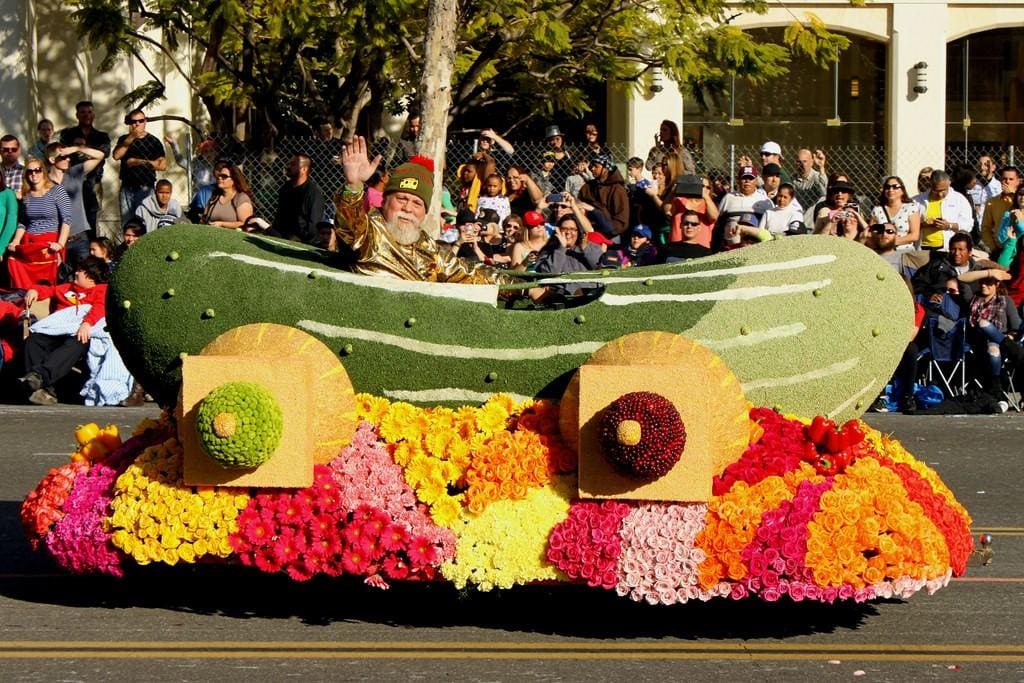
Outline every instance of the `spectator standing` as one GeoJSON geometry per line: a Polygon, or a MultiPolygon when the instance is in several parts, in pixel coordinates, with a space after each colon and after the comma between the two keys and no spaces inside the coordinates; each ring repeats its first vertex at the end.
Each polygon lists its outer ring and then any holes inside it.
{"type": "Polygon", "coordinates": [[[548,150],[543,152],[541,156],[540,165],[535,174],[535,181],[542,194],[546,195],[562,191],[562,187],[555,185],[555,179],[554,170],[558,162],[558,158],[554,151],[548,150]]]}
{"type": "Polygon", "coordinates": [[[585,159],[594,154],[610,154],[610,150],[600,140],[600,132],[597,124],[590,122],[586,122],[584,130],[584,135],[585,147],[581,158],[585,159]]]}
{"type": "Polygon", "coordinates": [[[820,171],[814,167],[814,159],[810,149],[803,148],[798,151],[796,159],[797,167],[797,175],[790,181],[795,190],[795,197],[801,206],[807,208],[812,207],[824,198],[827,186],[827,177],[820,171]]]}
{"type": "Polygon", "coordinates": [[[781,182],[791,182],[792,179],[789,173],[782,167],[782,152],[781,147],[777,142],[771,141],[767,141],[760,147],[760,154],[762,167],[766,166],[770,164],[775,164],[779,169],[779,174],[781,178],[781,182]]]}
{"type": "Polygon", "coordinates": [[[506,196],[509,200],[511,212],[524,216],[526,212],[534,210],[541,199],[545,196],[542,190],[522,167],[518,165],[511,165],[508,170],[505,177],[506,196]]]}
{"type": "Polygon", "coordinates": [[[1007,265],[1012,261],[1016,254],[1018,238],[1024,234],[1024,188],[1019,187],[1016,192],[1010,208],[1002,217],[996,239],[998,246],[1000,263],[1006,261],[1007,265]],[[1003,251],[1008,252],[1006,260],[1003,257],[1003,251]]]}
{"type": "Polygon", "coordinates": [[[1000,194],[992,198],[985,206],[981,224],[981,239],[984,245],[990,252],[993,258],[998,258],[998,230],[1003,216],[1013,205],[1016,192],[1021,186],[1021,173],[1015,166],[1006,166],[1000,172],[999,177],[1001,190],[1000,194]]]}
{"type": "Polygon", "coordinates": [[[12,253],[7,263],[11,287],[19,289],[28,289],[38,283],[56,284],[59,262],[70,233],[71,207],[67,192],[62,186],[53,184],[48,178],[42,159],[29,159],[26,165],[24,183],[25,193],[20,203],[18,225],[7,249],[12,253]]]}
{"type": "Polygon", "coordinates": [[[990,200],[1000,195],[1002,191],[1000,178],[997,173],[998,168],[994,159],[989,155],[981,155],[978,160],[977,165],[976,182],[970,191],[969,198],[974,208],[978,223],[982,221],[985,207],[990,200]]]}
{"type": "Polygon", "coordinates": [[[162,179],[156,182],[154,193],[145,199],[136,210],[135,216],[140,220],[148,233],[158,229],[172,225],[182,220],[182,210],[180,204],[172,197],[173,191],[173,184],[168,179],[162,179]]]}
{"type": "Polygon", "coordinates": [[[417,111],[410,111],[406,121],[405,128],[400,140],[400,147],[405,159],[407,160],[418,154],[420,146],[422,142],[422,121],[421,114],[417,111]]]}
{"type": "Polygon", "coordinates": [[[579,200],[592,206],[594,214],[598,217],[597,221],[590,215],[591,220],[606,237],[613,238],[626,232],[629,222],[629,203],[624,180],[614,164],[610,155],[603,154],[591,156],[589,167],[593,178],[584,185],[579,194],[579,200]]]}
{"type": "Polygon", "coordinates": [[[129,128],[129,132],[119,137],[111,157],[121,162],[120,173],[121,186],[120,195],[120,208],[122,221],[126,221],[136,210],[145,198],[152,194],[156,181],[156,173],[166,171],[167,166],[164,146],[157,137],[146,132],[147,117],[141,109],[133,109],[125,118],[125,123],[129,128]]]}
{"type": "MultiPolygon", "coordinates": [[[[102,151],[105,159],[111,152],[111,140],[109,134],[94,127],[94,108],[91,101],[83,100],[76,104],[75,113],[78,125],[61,130],[59,141],[63,146],[82,146],[102,151]]],[[[95,231],[102,198],[102,187],[101,182],[104,170],[104,162],[100,162],[91,172],[86,174],[82,195],[87,220],[91,229],[95,231]]],[[[87,157],[77,155],[72,160],[72,166],[84,163],[87,157]]]]}
{"type": "Polygon", "coordinates": [[[15,194],[16,198],[21,199],[24,174],[24,165],[20,162],[21,154],[20,142],[16,136],[8,134],[0,137],[0,158],[2,158],[2,169],[5,186],[15,194]]]}
{"type": "Polygon", "coordinates": [[[290,159],[287,168],[288,180],[281,186],[278,193],[276,219],[273,227],[283,238],[313,244],[317,239],[317,224],[324,219],[325,199],[323,192],[317,183],[310,177],[313,163],[310,157],[304,154],[297,154],[290,159]]]}
{"type": "Polygon", "coordinates": [[[944,170],[934,170],[930,177],[931,186],[928,192],[921,193],[915,199],[922,212],[921,249],[948,251],[950,237],[957,232],[971,233],[973,225],[973,211],[967,198],[951,188],[951,178],[944,170]]]}
{"type": "Polygon", "coordinates": [[[673,153],[679,155],[684,173],[695,174],[695,164],[692,156],[682,143],[678,126],[673,121],[665,119],[661,122],[658,133],[654,137],[654,144],[649,151],[645,164],[648,171],[653,171],[656,166],[663,162],[666,155],[673,153]]]}
{"type": "Polygon", "coordinates": [[[592,180],[592,176],[589,171],[589,163],[587,157],[582,157],[575,160],[573,166],[573,173],[566,179],[564,191],[574,196],[578,197],[580,191],[587,181],[592,180]]]}
{"type": "Polygon", "coordinates": [[[55,131],[53,121],[43,118],[37,125],[37,130],[38,140],[28,149],[26,157],[46,158],[46,147],[53,141],[54,131],[55,131]]]}
{"type": "Polygon", "coordinates": [[[215,177],[217,181],[217,187],[208,204],[202,222],[213,226],[233,229],[242,227],[254,212],[249,186],[240,168],[229,160],[220,160],[215,166],[215,177]]]}
{"type": "Polygon", "coordinates": [[[220,147],[216,140],[209,138],[202,140],[197,147],[197,154],[190,160],[180,148],[175,138],[169,134],[163,138],[170,148],[177,165],[182,169],[189,173],[192,196],[189,203],[189,213],[195,221],[200,217],[215,186],[215,181],[213,169],[220,147]]]}
{"type": "Polygon", "coordinates": [[[18,224],[19,202],[13,191],[6,187],[2,175],[0,175],[0,263],[7,254],[7,248],[15,233],[18,224]]]}
{"type": "Polygon", "coordinates": [[[487,175],[494,173],[501,174],[508,167],[515,152],[515,148],[504,138],[489,127],[480,131],[477,141],[477,150],[473,157],[478,158],[483,158],[487,160],[487,175]]]}
{"type": "Polygon", "coordinates": [[[103,162],[105,155],[101,150],[77,146],[64,147],[59,143],[52,143],[43,151],[49,165],[49,178],[53,183],[63,186],[68,195],[71,206],[71,228],[66,250],[66,256],[71,266],[76,267],[78,263],[88,255],[90,228],[85,210],[84,187],[88,174],[103,162]],[[84,157],[87,161],[72,166],[71,161],[75,155],[84,157]]]}
{"type": "Polygon", "coordinates": [[[917,181],[918,195],[927,192],[931,186],[931,175],[935,169],[929,166],[925,166],[919,171],[917,181]]]}
{"type": "Polygon", "coordinates": [[[921,217],[919,205],[911,199],[901,178],[889,175],[883,182],[877,204],[872,211],[872,220],[875,225],[891,224],[896,228],[895,249],[900,252],[915,250],[920,237],[921,217]]]}
{"type": "Polygon", "coordinates": [[[853,200],[855,188],[846,181],[838,180],[830,184],[826,196],[826,205],[819,210],[814,225],[814,233],[831,235],[862,242],[866,237],[868,227],[865,220],[858,210],[857,204],[853,200]]]}
{"type": "Polygon", "coordinates": [[[572,172],[572,160],[564,142],[564,137],[558,125],[551,125],[545,129],[545,138],[548,149],[547,151],[553,154],[554,164],[550,171],[552,188],[546,192],[559,192],[564,190],[566,180],[572,172]]]}

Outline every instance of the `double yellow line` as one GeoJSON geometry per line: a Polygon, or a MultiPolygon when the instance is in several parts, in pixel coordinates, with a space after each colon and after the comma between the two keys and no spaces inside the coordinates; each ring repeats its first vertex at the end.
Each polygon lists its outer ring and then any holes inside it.
{"type": "Polygon", "coordinates": [[[128,642],[70,641],[0,641],[0,659],[321,659],[520,660],[769,660],[920,661],[961,663],[970,662],[1024,662],[1024,645],[934,644],[821,644],[737,642],[627,642],[591,642],[555,643],[548,642],[364,641],[340,642],[274,641],[235,642],[231,641],[150,641],[128,642]]]}

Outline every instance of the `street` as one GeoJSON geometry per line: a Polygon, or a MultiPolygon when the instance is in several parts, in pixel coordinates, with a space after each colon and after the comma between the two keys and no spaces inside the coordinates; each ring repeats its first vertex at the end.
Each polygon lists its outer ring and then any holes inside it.
{"type": "Polygon", "coordinates": [[[302,584],[238,567],[138,567],[123,580],[65,575],[28,548],[17,517],[21,501],[51,467],[65,462],[74,445],[74,427],[82,422],[116,423],[128,432],[137,421],[158,412],[152,404],[138,409],[100,409],[77,406],[0,406],[0,678],[5,681],[64,680],[280,680],[294,677],[317,680],[651,680],[688,677],[698,680],[937,680],[1024,680],[1024,523],[1018,490],[1024,477],[1024,415],[954,417],[867,415],[870,425],[895,433],[915,456],[935,467],[974,517],[973,534],[992,533],[995,558],[991,566],[975,567],[934,595],[842,607],[722,601],[665,608],[638,605],[609,593],[564,586],[532,586],[502,593],[459,592],[441,585],[399,585],[384,593],[353,581],[318,579],[302,584]]]}

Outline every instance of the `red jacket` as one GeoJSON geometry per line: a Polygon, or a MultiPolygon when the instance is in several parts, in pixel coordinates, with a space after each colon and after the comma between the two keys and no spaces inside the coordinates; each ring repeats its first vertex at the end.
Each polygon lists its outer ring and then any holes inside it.
{"type": "Polygon", "coordinates": [[[38,292],[39,299],[51,298],[51,313],[67,308],[91,303],[92,308],[82,321],[94,326],[100,319],[105,318],[105,309],[107,289],[107,283],[100,283],[89,289],[80,289],[73,283],[66,283],[52,287],[43,285],[37,285],[33,288],[38,292]]]}

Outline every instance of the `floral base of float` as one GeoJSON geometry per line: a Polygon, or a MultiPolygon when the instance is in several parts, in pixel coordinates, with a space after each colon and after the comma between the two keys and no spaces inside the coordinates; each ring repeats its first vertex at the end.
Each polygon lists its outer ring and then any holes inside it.
{"type": "MultiPolygon", "coordinates": [[[[20,516],[29,541],[69,572],[121,575],[126,564],[230,562],[303,581],[319,574],[361,576],[369,585],[385,588],[394,581],[441,580],[486,591],[541,581],[579,582],[653,605],[719,598],[833,602],[909,596],[922,589],[932,592],[964,572],[973,547],[969,515],[932,469],[917,460],[896,440],[854,420],[839,426],[823,418],[802,419],[763,408],[750,408],[750,439],[742,454],[715,475],[709,499],[692,503],[577,498],[577,456],[559,434],[559,404],[543,400],[519,402],[498,394],[479,407],[423,408],[362,394],[355,397],[357,427],[350,443],[327,462],[314,465],[311,486],[289,489],[184,485],[184,456],[172,417],[144,421],[124,443],[113,427],[83,426],[76,434],[79,445],[70,462],[50,471],[24,501],[20,516]]],[[[615,432],[629,444],[638,438],[633,424],[615,432]]]]}

